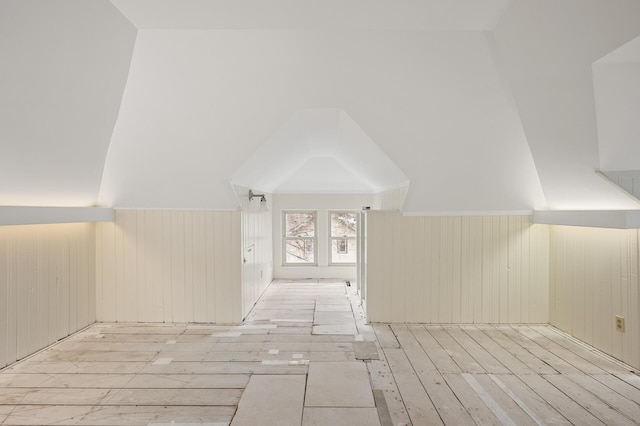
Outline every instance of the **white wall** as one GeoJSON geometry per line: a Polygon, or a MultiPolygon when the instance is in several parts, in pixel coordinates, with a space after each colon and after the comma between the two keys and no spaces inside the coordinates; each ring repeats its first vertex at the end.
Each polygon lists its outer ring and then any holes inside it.
{"type": "Polygon", "coordinates": [[[328,231],[328,210],[361,210],[363,206],[371,206],[374,196],[366,194],[339,194],[275,194],[273,205],[273,254],[274,278],[284,279],[329,278],[356,280],[356,266],[328,266],[329,256],[328,231]],[[317,233],[318,237],[317,251],[317,266],[283,266],[282,249],[282,210],[299,210],[317,210],[317,233]]]}
{"type": "Polygon", "coordinates": [[[367,312],[369,321],[403,323],[548,323],[548,228],[543,225],[532,225],[529,216],[425,217],[405,217],[398,213],[370,211],[367,215],[367,312]]]}
{"type": "Polygon", "coordinates": [[[272,194],[266,194],[268,211],[264,212],[259,211],[260,203],[259,198],[255,198],[250,203],[249,198],[249,189],[241,187],[235,187],[242,210],[242,255],[243,259],[242,276],[242,318],[246,316],[273,279],[273,259],[272,254],[273,250],[272,231],[272,194]]]}
{"type": "Polygon", "coordinates": [[[621,230],[560,226],[550,226],[550,323],[581,340],[637,368],[640,368],[640,297],[638,275],[638,246],[639,230],[621,230]],[[624,333],[616,331],[614,318],[617,314],[625,317],[626,329],[624,333]]]}
{"type": "Polygon", "coordinates": [[[145,210],[116,210],[115,223],[98,223],[96,239],[97,271],[96,284],[98,321],[139,322],[193,322],[238,323],[242,318],[241,281],[241,215],[239,211],[179,211],[145,210]]]}
{"type": "Polygon", "coordinates": [[[81,329],[95,321],[95,224],[58,224],[54,225],[0,226],[0,368],[19,360],[81,329]]]}

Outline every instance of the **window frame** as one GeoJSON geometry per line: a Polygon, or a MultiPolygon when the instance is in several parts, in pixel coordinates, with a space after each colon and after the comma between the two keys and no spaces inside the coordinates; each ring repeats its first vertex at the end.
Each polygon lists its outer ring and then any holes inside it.
{"type": "Polygon", "coordinates": [[[357,223],[358,219],[357,210],[327,210],[327,225],[328,247],[328,265],[340,267],[342,266],[349,267],[357,266],[357,246],[358,228],[357,223]],[[333,237],[332,232],[331,220],[333,214],[338,214],[340,213],[351,213],[355,214],[356,220],[356,226],[355,235],[352,237],[333,237]],[[334,262],[332,257],[334,240],[337,241],[342,240],[346,240],[347,248],[349,245],[349,240],[353,241],[354,248],[356,251],[356,262],[334,262]]]}
{"type": "Polygon", "coordinates": [[[309,209],[290,209],[288,210],[282,210],[281,221],[282,230],[281,234],[282,242],[282,267],[301,267],[318,266],[318,211],[309,209]],[[291,213],[312,213],[314,217],[314,237],[287,237],[286,215],[291,213]],[[287,262],[287,240],[312,240],[314,249],[314,262],[297,262],[293,263],[287,262]]]}

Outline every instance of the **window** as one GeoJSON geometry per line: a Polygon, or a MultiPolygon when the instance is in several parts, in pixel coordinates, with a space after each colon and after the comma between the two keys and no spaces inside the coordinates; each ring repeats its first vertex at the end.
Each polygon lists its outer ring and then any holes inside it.
{"type": "Polygon", "coordinates": [[[299,265],[317,265],[316,252],[316,219],[317,215],[315,211],[283,211],[283,236],[284,266],[299,265]]]}
{"type": "Polygon", "coordinates": [[[357,246],[356,242],[357,226],[357,212],[353,211],[334,211],[329,213],[329,227],[330,231],[329,240],[330,265],[355,265],[357,257],[357,246]]]}

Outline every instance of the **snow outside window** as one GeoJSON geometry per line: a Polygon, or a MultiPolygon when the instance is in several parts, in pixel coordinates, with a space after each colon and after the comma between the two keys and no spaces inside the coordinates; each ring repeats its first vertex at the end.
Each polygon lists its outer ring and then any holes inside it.
{"type": "Polygon", "coordinates": [[[330,265],[355,265],[357,257],[357,245],[356,241],[357,229],[357,212],[353,211],[331,211],[329,214],[329,225],[330,233],[329,237],[330,265]]]}
{"type": "Polygon", "coordinates": [[[317,264],[316,253],[317,242],[316,237],[317,211],[283,211],[283,245],[284,251],[283,262],[285,266],[308,266],[317,264]]]}

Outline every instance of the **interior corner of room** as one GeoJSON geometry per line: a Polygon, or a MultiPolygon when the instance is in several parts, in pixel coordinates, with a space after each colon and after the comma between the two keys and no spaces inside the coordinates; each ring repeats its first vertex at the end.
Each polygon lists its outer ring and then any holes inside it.
{"type": "Polygon", "coordinates": [[[256,0],[245,10],[226,2],[167,2],[161,11],[145,1],[40,2],[12,0],[0,3],[0,54],[4,67],[0,82],[0,366],[4,368],[94,323],[241,324],[274,279],[299,281],[329,279],[354,285],[369,323],[412,324],[548,324],[636,369],[640,369],[640,143],[640,73],[640,3],[624,0],[614,8],[604,0],[553,2],[494,0],[489,2],[455,1],[456,7],[437,1],[384,3],[363,11],[333,2],[317,8],[306,3],[283,16],[256,0]],[[286,219],[305,212],[308,222],[293,232],[286,219]]]}

